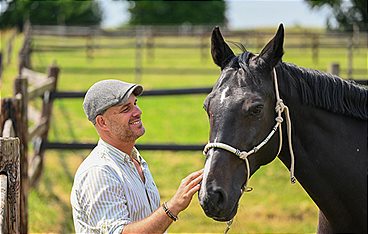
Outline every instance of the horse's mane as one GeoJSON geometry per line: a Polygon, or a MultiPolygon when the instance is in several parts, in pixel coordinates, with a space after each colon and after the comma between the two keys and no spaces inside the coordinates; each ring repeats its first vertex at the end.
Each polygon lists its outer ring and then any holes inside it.
{"type": "Polygon", "coordinates": [[[353,82],[345,80],[333,75],[315,70],[303,68],[297,66],[289,63],[280,62],[278,66],[278,72],[281,72],[282,76],[296,87],[299,93],[302,103],[325,109],[332,112],[352,116],[360,119],[367,120],[368,118],[368,89],[353,82]]]}
{"type": "MultiPolygon", "coordinates": [[[[301,102],[304,104],[310,105],[325,109],[332,112],[355,117],[360,119],[367,120],[368,118],[368,88],[357,84],[353,81],[344,80],[337,76],[319,71],[300,67],[290,63],[280,62],[276,68],[282,75],[281,77],[285,77],[287,82],[291,82],[297,89],[301,98],[301,102]]],[[[246,50],[245,46],[240,43],[230,42],[244,52],[229,62],[230,67],[240,66],[242,64],[247,64],[251,54],[246,50]]]]}

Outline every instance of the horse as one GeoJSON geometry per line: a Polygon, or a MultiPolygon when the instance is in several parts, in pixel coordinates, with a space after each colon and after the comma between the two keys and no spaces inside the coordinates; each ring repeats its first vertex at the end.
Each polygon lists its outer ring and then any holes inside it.
{"type": "Polygon", "coordinates": [[[239,199],[244,191],[250,190],[247,186],[248,180],[260,167],[269,163],[278,157],[286,167],[290,168],[292,181],[296,179],[318,207],[319,211],[318,233],[367,233],[367,174],[368,156],[367,149],[368,89],[351,81],[344,80],[334,75],[288,63],[282,61],[284,37],[284,28],[281,23],[276,33],[257,55],[245,50],[239,55],[235,55],[224,39],[218,27],[213,28],[211,39],[211,53],[214,63],[221,68],[221,75],[204,101],[204,108],[208,115],[210,127],[209,141],[204,150],[206,157],[202,183],[198,196],[200,204],[206,215],[218,221],[230,221],[237,214],[239,199]],[[289,121],[282,125],[284,118],[289,121]]]}

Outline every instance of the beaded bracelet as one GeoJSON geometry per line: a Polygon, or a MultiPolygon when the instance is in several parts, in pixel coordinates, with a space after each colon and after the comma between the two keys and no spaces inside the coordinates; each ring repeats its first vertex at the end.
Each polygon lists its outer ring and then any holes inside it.
{"type": "Polygon", "coordinates": [[[178,219],[179,218],[175,215],[168,209],[167,204],[165,201],[162,205],[163,208],[168,217],[172,219],[173,221],[177,221],[178,219]]]}

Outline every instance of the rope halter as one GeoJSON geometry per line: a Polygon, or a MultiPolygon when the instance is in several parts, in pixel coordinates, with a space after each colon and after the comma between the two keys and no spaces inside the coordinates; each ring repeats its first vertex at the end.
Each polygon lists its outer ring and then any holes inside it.
{"type": "MultiPolygon", "coordinates": [[[[248,152],[246,151],[242,151],[224,143],[215,142],[213,143],[208,143],[203,150],[203,154],[206,155],[208,151],[212,148],[219,148],[230,152],[236,155],[241,159],[245,161],[246,165],[247,173],[247,179],[244,186],[241,191],[241,194],[252,191],[252,188],[247,186],[250,176],[250,169],[248,157],[255,153],[267,143],[279,128],[279,147],[278,152],[276,156],[278,156],[281,150],[282,146],[282,130],[281,125],[283,121],[282,114],[284,111],[286,119],[287,129],[288,142],[291,159],[290,174],[290,179],[292,184],[296,183],[296,179],[294,175],[294,166],[295,162],[294,155],[291,138],[291,121],[289,112],[289,108],[284,104],[282,99],[280,98],[278,85],[277,76],[275,68],[273,70],[276,101],[275,112],[276,110],[277,116],[275,119],[275,124],[271,131],[263,141],[248,152]]],[[[227,223],[227,227],[224,233],[227,233],[234,219],[229,220],[227,223]]]]}

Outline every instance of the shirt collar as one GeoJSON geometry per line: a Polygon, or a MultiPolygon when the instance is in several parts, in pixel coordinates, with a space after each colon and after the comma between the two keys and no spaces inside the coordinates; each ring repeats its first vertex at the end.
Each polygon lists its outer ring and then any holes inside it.
{"type": "MultiPolygon", "coordinates": [[[[130,156],[124,152],[115,147],[110,144],[106,142],[100,138],[98,142],[98,146],[100,146],[104,148],[115,155],[116,155],[118,160],[122,159],[124,162],[128,162],[131,161],[130,156]]],[[[133,146],[132,155],[130,155],[140,163],[141,164],[146,162],[144,160],[141,156],[138,150],[134,147],[133,146]]]]}

